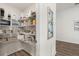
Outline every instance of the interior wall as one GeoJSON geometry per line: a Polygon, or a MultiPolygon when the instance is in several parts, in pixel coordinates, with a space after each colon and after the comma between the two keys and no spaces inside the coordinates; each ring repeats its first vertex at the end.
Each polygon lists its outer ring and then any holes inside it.
{"type": "Polygon", "coordinates": [[[75,6],[75,7],[64,10],[60,12],[57,12],[56,16],[57,14],[56,20],[57,24],[56,22],[57,26],[55,27],[57,27],[56,32],[57,36],[57,40],[65,41],[66,42],[75,43],[79,44],[79,31],[74,31],[74,22],[75,20],[79,20],[79,6],[75,6]]]}
{"type": "Polygon", "coordinates": [[[0,8],[3,8],[5,11],[5,15],[4,19],[7,19],[8,14],[11,14],[11,18],[14,19],[15,19],[19,20],[21,16],[25,17],[28,16],[26,17],[30,16],[30,13],[36,11],[36,4],[33,4],[29,6],[23,11],[21,11],[17,8],[15,8],[11,6],[4,3],[0,3],[0,8]],[[15,15],[15,16],[14,17],[14,15],[15,15]]]}
{"type": "Polygon", "coordinates": [[[11,18],[13,19],[17,19],[18,20],[20,16],[20,11],[18,9],[14,8],[13,7],[3,3],[0,3],[0,8],[3,8],[5,11],[5,15],[4,19],[7,19],[8,18],[8,14],[11,14],[11,18]]]}
{"type": "Polygon", "coordinates": [[[31,12],[35,12],[36,10],[36,4],[33,4],[31,5],[27,8],[21,13],[21,16],[29,17],[31,13],[31,12]]]}
{"type": "Polygon", "coordinates": [[[38,4],[38,9],[39,9],[37,13],[39,17],[38,16],[39,24],[39,33],[38,31],[39,35],[39,41],[38,39],[39,46],[38,44],[40,51],[39,49],[40,54],[39,52],[40,56],[49,56],[53,55],[54,56],[56,52],[56,48],[55,50],[56,46],[55,47],[56,43],[55,45],[56,34],[56,30],[55,32],[56,28],[56,22],[55,24],[56,20],[56,13],[55,15],[56,10],[56,4],[51,3],[53,4],[49,3],[51,4],[45,3],[42,3],[38,4]],[[53,26],[54,30],[53,28],[54,33],[54,37],[48,40],[47,35],[47,24],[48,26],[47,22],[48,24],[47,13],[47,7],[51,8],[51,10],[55,13],[53,15],[55,16],[51,16],[53,17],[53,24],[54,24],[53,26]]]}

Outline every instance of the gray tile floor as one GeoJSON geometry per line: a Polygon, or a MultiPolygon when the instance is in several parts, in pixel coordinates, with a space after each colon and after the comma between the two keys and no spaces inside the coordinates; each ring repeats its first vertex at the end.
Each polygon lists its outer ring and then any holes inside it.
{"type": "Polygon", "coordinates": [[[7,56],[30,56],[32,55],[27,52],[23,50],[19,50],[21,51],[18,51],[7,56]]]}

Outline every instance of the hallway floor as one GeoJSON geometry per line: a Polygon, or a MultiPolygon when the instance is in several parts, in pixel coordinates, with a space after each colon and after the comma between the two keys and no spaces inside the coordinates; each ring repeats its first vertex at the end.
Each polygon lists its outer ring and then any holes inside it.
{"type": "Polygon", "coordinates": [[[56,56],[79,56],[79,44],[69,43],[61,41],[56,41],[56,52],[57,50],[56,56]]]}

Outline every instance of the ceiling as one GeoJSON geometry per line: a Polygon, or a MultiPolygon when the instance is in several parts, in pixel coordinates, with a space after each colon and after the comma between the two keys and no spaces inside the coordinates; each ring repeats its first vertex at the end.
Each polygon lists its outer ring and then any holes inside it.
{"type": "Polygon", "coordinates": [[[10,6],[14,7],[22,11],[27,8],[33,5],[35,3],[4,3],[10,6]]]}
{"type": "Polygon", "coordinates": [[[57,3],[56,6],[56,11],[58,12],[71,8],[75,6],[75,3],[57,3]]]}
{"type": "MultiPolygon", "coordinates": [[[[22,11],[27,8],[33,5],[34,4],[36,3],[4,3],[6,4],[16,8],[20,10],[21,11],[22,11]]],[[[74,7],[76,5],[73,3],[58,3],[57,2],[56,7],[57,12],[59,12],[67,9],[70,8],[74,7]]]]}

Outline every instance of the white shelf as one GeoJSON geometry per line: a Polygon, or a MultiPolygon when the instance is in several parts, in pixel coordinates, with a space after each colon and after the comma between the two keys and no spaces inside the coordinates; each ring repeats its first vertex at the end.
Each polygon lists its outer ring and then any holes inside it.
{"type": "Polygon", "coordinates": [[[19,25],[21,26],[17,26],[20,27],[36,27],[36,25],[19,25]]]}

